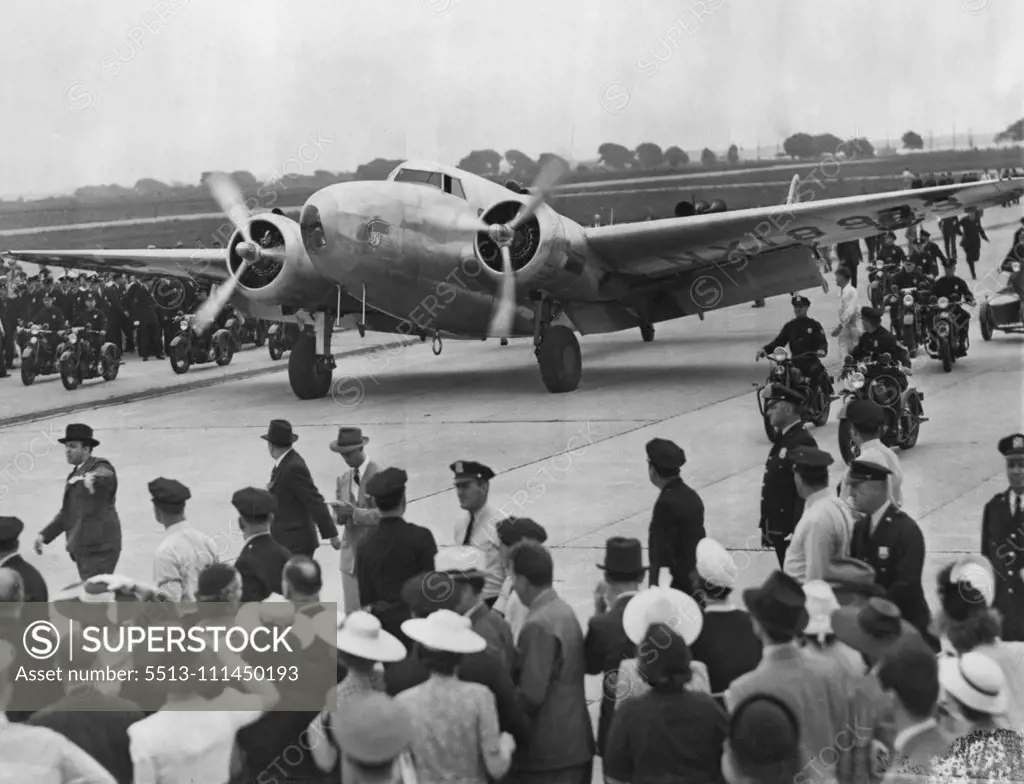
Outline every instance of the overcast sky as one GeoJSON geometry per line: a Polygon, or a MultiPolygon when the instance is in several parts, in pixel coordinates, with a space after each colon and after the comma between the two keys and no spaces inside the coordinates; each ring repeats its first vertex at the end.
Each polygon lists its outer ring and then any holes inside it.
{"type": "Polygon", "coordinates": [[[2,156],[0,194],[43,194],[101,182],[131,185],[143,176],[194,183],[204,169],[248,169],[259,175],[302,169],[350,170],[373,157],[424,157],[454,163],[472,148],[521,149],[532,156],[548,150],[590,159],[604,140],[633,146],[644,141],[690,148],[771,145],[796,130],[895,139],[907,129],[938,134],[995,131],[1024,115],[1024,71],[1020,43],[1024,4],[1015,0],[523,0],[301,0],[5,0],[0,97],[2,156]]]}

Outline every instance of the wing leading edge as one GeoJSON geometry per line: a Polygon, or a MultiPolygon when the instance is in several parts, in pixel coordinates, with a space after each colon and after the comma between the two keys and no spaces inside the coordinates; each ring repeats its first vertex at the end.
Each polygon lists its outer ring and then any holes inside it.
{"type": "Polygon", "coordinates": [[[71,250],[9,251],[3,255],[17,260],[36,264],[104,272],[113,272],[140,275],[159,275],[213,282],[221,282],[229,277],[225,249],[154,249],[89,251],[71,250]]]}

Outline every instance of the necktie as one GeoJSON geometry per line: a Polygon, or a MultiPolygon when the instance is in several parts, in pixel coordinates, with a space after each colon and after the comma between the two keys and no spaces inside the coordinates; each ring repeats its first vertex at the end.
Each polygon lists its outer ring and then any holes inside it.
{"type": "Polygon", "coordinates": [[[360,476],[359,467],[355,467],[353,474],[353,481],[356,486],[360,486],[360,476]]]}
{"type": "Polygon", "coordinates": [[[1022,523],[1022,499],[1021,495],[1016,495],[1015,499],[1014,512],[1014,518],[1018,523],[1022,523]]]}
{"type": "Polygon", "coordinates": [[[473,526],[475,519],[475,513],[470,513],[470,519],[466,531],[462,545],[465,546],[469,545],[472,534],[473,526]]]}

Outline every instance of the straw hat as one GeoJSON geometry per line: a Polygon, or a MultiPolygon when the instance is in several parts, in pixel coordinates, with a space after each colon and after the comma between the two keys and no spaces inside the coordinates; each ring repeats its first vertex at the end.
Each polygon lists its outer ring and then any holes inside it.
{"type": "Polygon", "coordinates": [[[711,538],[705,537],[699,541],[696,547],[696,568],[699,575],[705,582],[721,588],[734,588],[737,580],[737,568],[732,557],[723,545],[711,538]]]}
{"type": "Polygon", "coordinates": [[[638,646],[643,640],[650,625],[657,622],[665,623],[689,645],[697,639],[703,626],[703,617],[699,606],[693,598],[679,590],[661,587],[652,587],[638,593],[629,600],[623,614],[623,627],[627,637],[638,646]]]}
{"type": "Polygon", "coordinates": [[[813,580],[804,584],[803,589],[806,598],[805,605],[809,620],[802,633],[808,636],[827,635],[832,633],[831,615],[841,607],[830,585],[822,580],[813,580]]]}
{"type": "Polygon", "coordinates": [[[379,619],[367,612],[357,611],[347,616],[336,637],[337,649],[344,653],[371,661],[382,662],[397,662],[406,658],[407,652],[401,641],[393,635],[383,630],[379,619]]]}
{"type": "Polygon", "coordinates": [[[432,613],[425,618],[407,620],[401,624],[402,632],[411,639],[429,649],[459,654],[470,654],[486,650],[487,644],[484,638],[472,630],[472,625],[469,618],[449,610],[443,609],[432,613]]]}
{"type": "Polygon", "coordinates": [[[1005,713],[1009,703],[1005,678],[1000,666],[990,658],[979,652],[967,652],[959,658],[943,657],[939,662],[939,683],[947,693],[965,706],[978,712],[990,715],[999,715],[1005,713]]]}

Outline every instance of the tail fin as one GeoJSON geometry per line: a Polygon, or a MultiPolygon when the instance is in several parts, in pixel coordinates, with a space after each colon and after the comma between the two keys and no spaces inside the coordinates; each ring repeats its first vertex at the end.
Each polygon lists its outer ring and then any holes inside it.
{"type": "Polygon", "coordinates": [[[796,191],[800,178],[798,174],[793,177],[790,185],[785,204],[787,206],[798,203],[796,199],[796,191]]]}

